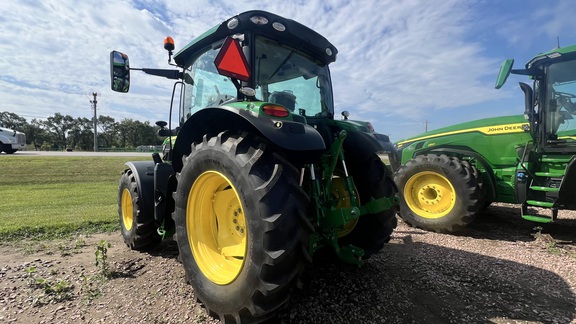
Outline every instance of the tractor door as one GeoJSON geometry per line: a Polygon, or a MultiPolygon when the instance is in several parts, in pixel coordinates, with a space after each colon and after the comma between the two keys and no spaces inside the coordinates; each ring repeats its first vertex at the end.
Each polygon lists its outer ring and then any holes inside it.
{"type": "Polygon", "coordinates": [[[540,99],[541,121],[539,138],[541,146],[544,152],[552,153],[571,154],[576,153],[576,120],[574,117],[576,114],[576,60],[556,62],[547,67],[546,79],[539,83],[543,86],[539,90],[540,99]]]}

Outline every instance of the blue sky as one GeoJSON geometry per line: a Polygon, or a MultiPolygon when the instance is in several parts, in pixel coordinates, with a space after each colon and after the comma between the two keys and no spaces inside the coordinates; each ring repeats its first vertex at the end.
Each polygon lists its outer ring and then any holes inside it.
{"type": "Polygon", "coordinates": [[[49,117],[57,112],[74,116],[92,118],[91,93],[98,92],[98,114],[109,115],[119,121],[127,117],[144,121],[167,120],[172,81],[133,71],[131,93],[125,94],[113,93],[109,87],[109,52],[114,49],[129,54],[132,67],[169,68],[162,42],[168,34],[174,38],[177,50],[209,28],[238,13],[254,9],[266,10],[300,22],[320,32],[339,49],[338,59],[331,65],[337,117],[343,109],[351,112],[351,118],[371,121],[378,132],[389,134],[394,141],[424,132],[426,121],[429,130],[480,118],[518,114],[523,111],[522,94],[517,85],[518,81],[529,81],[519,76],[511,76],[504,89],[494,90],[494,84],[501,62],[507,58],[514,58],[518,68],[536,54],[556,47],[558,36],[561,46],[576,44],[575,7],[573,0],[544,1],[532,0],[491,1],[487,0],[365,0],[253,1],[193,0],[189,1],[159,0],[126,1],[6,0],[0,8],[0,111],[13,112],[28,119],[49,117]]]}

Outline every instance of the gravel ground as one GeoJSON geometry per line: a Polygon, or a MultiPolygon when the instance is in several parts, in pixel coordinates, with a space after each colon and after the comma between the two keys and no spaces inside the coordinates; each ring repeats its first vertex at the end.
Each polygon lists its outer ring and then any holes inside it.
{"type": "MultiPolygon", "coordinates": [[[[518,205],[496,204],[487,209],[468,229],[457,235],[429,233],[409,227],[401,222],[388,245],[360,268],[344,265],[319,254],[304,275],[304,288],[294,294],[288,305],[281,309],[274,323],[576,323],[576,212],[560,212],[561,221],[536,228],[537,224],[524,221],[519,217],[518,205]]],[[[176,259],[178,251],[174,241],[168,240],[153,250],[146,253],[131,251],[122,242],[120,234],[102,234],[68,241],[4,243],[0,248],[0,323],[219,323],[217,319],[211,318],[196,301],[192,288],[184,282],[184,270],[176,259]],[[113,278],[105,280],[101,279],[102,268],[95,266],[95,252],[102,239],[111,244],[106,254],[113,278]]]]}

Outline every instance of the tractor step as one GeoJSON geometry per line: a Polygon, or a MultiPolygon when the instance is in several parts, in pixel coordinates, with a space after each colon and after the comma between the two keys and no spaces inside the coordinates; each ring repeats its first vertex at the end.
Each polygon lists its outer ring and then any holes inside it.
{"type": "Polygon", "coordinates": [[[544,156],[540,158],[541,163],[542,162],[551,163],[568,163],[572,159],[572,155],[567,156],[557,157],[544,156]]]}
{"type": "MultiPolygon", "coordinates": [[[[543,223],[549,223],[553,222],[557,219],[558,213],[558,208],[545,208],[546,211],[551,211],[551,216],[539,214],[539,210],[531,209],[531,213],[536,211],[536,214],[528,214],[528,206],[537,206],[533,204],[535,202],[540,203],[544,203],[546,202],[531,201],[529,200],[522,204],[521,211],[521,215],[523,219],[534,222],[543,223]]],[[[551,203],[545,203],[548,204],[553,204],[551,203]]]]}
{"type": "Polygon", "coordinates": [[[522,215],[522,218],[529,221],[543,223],[551,223],[553,220],[550,218],[545,216],[529,215],[522,215]]]}
{"type": "Polygon", "coordinates": [[[550,208],[554,206],[554,203],[552,202],[548,202],[532,200],[527,200],[526,203],[530,206],[535,206],[539,207],[550,208]]]}
{"type": "Polygon", "coordinates": [[[536,186],[535,186],[531,186],[530,189],[533,190],[537,191],[552,192],[559,192],[559,188],[555,187],[536,186]]]}
{"type": "Polygon", "coordinates": [[[564,172],[535,172],[535,175],[541,177],[559,178],[563,177],[564,176],[564,172]]]}

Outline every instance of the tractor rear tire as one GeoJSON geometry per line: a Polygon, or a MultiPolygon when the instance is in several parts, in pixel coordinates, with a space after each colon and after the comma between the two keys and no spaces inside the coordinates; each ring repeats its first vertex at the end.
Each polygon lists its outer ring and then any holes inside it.
{"type": "MultiPolygon", "coordinates": [[[[396,212],[396,208],[392,208],[379,213],[364,215],[359,218],[357,223],[352,231],[346,236],[340,239],[340,244],[345,245],[352,244],[363,249],[365,253],[363,258],[366,259],[379,251],[390,241],[390,237],[394,229],[397,225],[396,212]]],[[[353,178],[360,197],[360,203],[367,203],[371,198],[395,197],[397,190],[389,170],[377,155],[373,155],[365,161],[355,161],[351,159],[347,159],[350,174],[353,178]]]]}
{"type": "Polygon", "coordinates": [[[121,228],[121,233],[126,244],[133,250],[142,250],[160,242],[161,238],[157,232],[157,228],[152,210],[143,210],[140,194],[141,190],[138,186],[134,175],[132,169],[128,169],[123,172],[120,181],[118,195],[118,206],[119,220],[121,228]]]}
{"type": "Polygon", "coordinates": [[[263,142],[248,134],[237,135],[231,132],[223,132],[212,138],[205,136],[202,143],[192,145],[191,154],[184,158],[182,170],[177,174],[178,186],[174,194],[175,210],[173,216],[176,226],[176,237],[187,280],[193,287],[195,295],[205,306],[209,314],[216,314],[222,322],[260,322],[272,318],[276,310],[288,301],[291,291],[298,286],[302,272],[311,259],[308,250],[308,237],[313,228],[306,215],[309,199],[298,183],[299,175],[298,170],[284,159],[267,148],[263,142]]]}
{"type": "Polygon", "coordinates": [[[400,203],[400,215],[405,222],[412,226],[435,232],[448,233],[455,232],[462,229],[472,222],[485,201],[485,193],[479,185],[478,179],[470,165],[455,158],[450,158],[445,155],[427,154],[429,155],[419,155],[405,163],[395,174],[395,181],[403,198],[400,203]]]}

